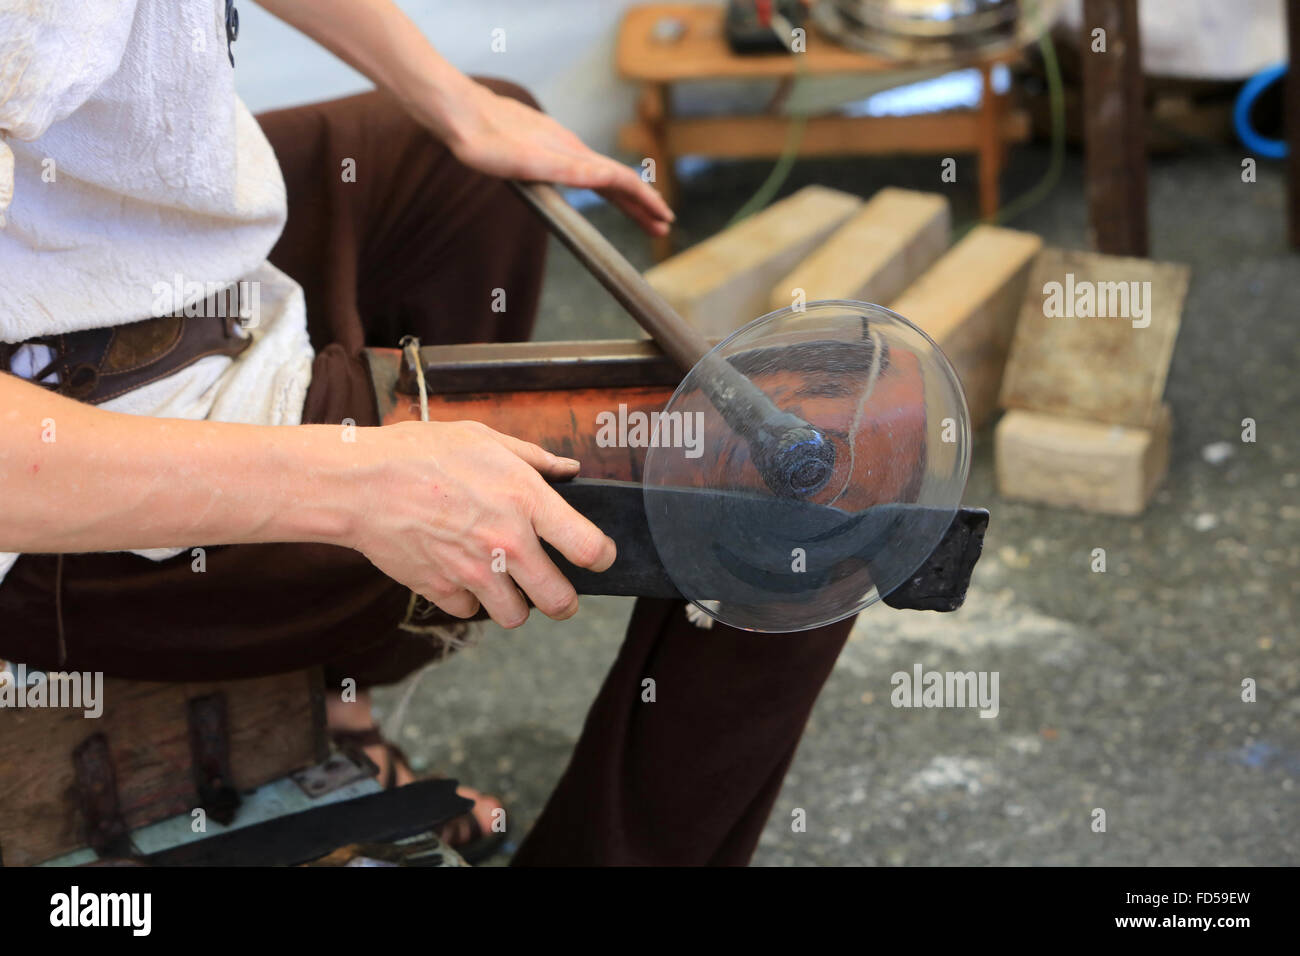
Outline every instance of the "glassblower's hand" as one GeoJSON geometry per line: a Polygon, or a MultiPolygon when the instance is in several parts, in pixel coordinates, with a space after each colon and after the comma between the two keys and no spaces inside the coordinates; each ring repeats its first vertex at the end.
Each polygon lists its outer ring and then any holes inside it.
{"type": "Polygon", "coordinates": [[[578,610],[578,594],[541,548],[543,538],[573,564],[596,571],[606,570],[616,557],[615,543],[572,507],[544,479],[576,476],[580,464],[472,421],[453,422],[412,422],[368,431],[378,465],[368,484],[370,501],[351,543],[382,571],[456,617],[473,617],[481,603],[495,622],[510,629],[525,622],[529,612],[521,590],[548,616],[560,621],[578,610]]]}
{"type": "Polygon", "coordinates": [[[546,114],[473,82],[466,88],[472,90],[449,111],[443,136],[448,146],[461,162],[490,175],[592,189],[625,212],[652,236],[664,236],[675,217],[660,194],[631,168],[588,148],[577,136],[546,114]]]}

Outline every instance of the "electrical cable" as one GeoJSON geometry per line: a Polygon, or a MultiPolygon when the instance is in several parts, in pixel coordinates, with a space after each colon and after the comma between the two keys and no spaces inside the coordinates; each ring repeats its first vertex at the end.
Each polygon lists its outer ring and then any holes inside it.
{"type": "MultiPolygon", "coordinates": [[[[774,198],[788,177],[797,159],[808,117],[806,111],[793,112],[781,154],[764,181],[732,217],[724,228],[729,228],[766,207],[774,198]]],[[[773,18],[773,31],[789,49],[795,60],[796,73],[791,86],[792,93],[806,76],[806,65],[801,55],[793,49],[793,26],[786,18],[774,13],[773,18]]]]}
{"type": "Polygon", "coordinates": [[[1048,31],[1039,37],[1039,47],[1044,63],[1048,84],[1051,124],[1051,156],[1048,169],[1037,184],[1000,208],[994,218],[997,223],[1004,223],[1017,217],[1046,198],[1059,183],[1064,165],[1066,122],[1063,81],[1054,45],[1048,31]]]}
{"type": "MultiPolygon", "coordinates": [[[[1054,44],[1048,30],[1039,37],[1038,44],[1047,77],[1051,123],[1051,156],[1048,168],[1037,184],[999,209],[993,221],[1000,224],[1013,220],[1044,200],[1058,186],[1064,167],[1066,125],[1064,85],[1054,44]]],[[[766,207],[773,199],[790,174],[797,159],[808,116],[806,112],[793,113],[782,152],[765,180],[726,224],[730,227],[766,207]]],[[[796,58],[796,75],[792,90],[806,77],[806,66],[793,49],[790,54],[796,58]]],[[[978,223],[970,222],[954,231],[954,241],[961,238],[978,223]]]]}
{"type": "Polygon", "coordinates": [[[1251,113],[1256,102],[1265,89],[1285,76],[1288,70],[1287,63],[1281,63],[1257,73],[1244,84],[1234,104],[1233,117],[1234,129],[1241,141],[1251,152],[1270,159],[1285,159],[1288,155],[1288,146],[1285,141],[1265,137],[1251,126],[1251,113]]]}

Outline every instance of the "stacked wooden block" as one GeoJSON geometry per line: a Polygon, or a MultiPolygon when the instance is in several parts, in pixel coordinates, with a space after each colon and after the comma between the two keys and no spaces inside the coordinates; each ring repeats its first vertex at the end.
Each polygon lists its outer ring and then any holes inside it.
{"type": "Polygon", "coordinates": [[[647,271],[646,278],[689,320],[708,335],[718,339],[764,314],[804,300],[855,299],[887,306],[927,332],[948,356],[964,386],[974,429],[989,423],[1001,406],[1010,410],[996,428],[999,485],[1005,496],[1120,514],[1139,513],[1168,465],[1169,413],[1160,401],[1186,286],[1185,267],[1044,249],[1038,235],[980,224],[952,246],[949,206],[943,196],[889,188],[867,201],[825,187],[809,187],[647,271]],[[1100,290],[1104,304],[1150,307],[1145,317],[1064,317],[1045,305],[1049,286],[1076,280],[1100,290]]]}
{"type": "Polygon", "coordinates": [[[1001,405],[1008,410],[996,427],[995,450],[999,488],[1003,496],[1110,514],[1140,514],[1167,471],[1171,430],[1170,410],[1161,400],[1188,285],[1187,266],[1053,249],[1038,258],[1019,319],[1001,392],[1001,405]]]}
{"type": "Polygon", "coordinates": [[[689,320],[711,337],[722,337],[764,313],[791,305],[795,300],[856,299],[886,306],[910,319],[934,338],[954,365],[965,388],[976,429],[994,414],[1002,372],[1031,265],[1041,246],[1039,236],[990,226],[978,226],[951,248],[950,212],[944,196],[887,188],[865,203],[854,196],[821,187],[807,187],[756,215],[647,271],[646,278],[689,320]]]}

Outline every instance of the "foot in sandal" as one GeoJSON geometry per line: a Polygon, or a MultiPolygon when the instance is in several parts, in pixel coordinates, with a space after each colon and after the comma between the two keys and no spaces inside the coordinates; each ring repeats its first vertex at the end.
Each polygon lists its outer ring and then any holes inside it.
{"type": "MultiPolygon", "coordinates": [[[[436,778],[444,775],[434,773],[419,775],[414,772],[406,755],[397,745],[384,738],[370,716],[367,695],[359,695],[356,703],[329,708],[330,735],[339,749],[355,748],[363,751],[378,769],[376,777],[386,789],[406,785],[422,778],[436,778]],[[356,715],[362,715],[370,721],[368,726],[362,726],[356,715]]],[[[438,836],[469,863],[479,863],[495,854],[505,842],[508,834],[506,826],[508,817],[500,800],[468,786],[458,786],[456,793],[463,798],[475,802],[470,811],[443,824],[438,831],[438,836]]]]}

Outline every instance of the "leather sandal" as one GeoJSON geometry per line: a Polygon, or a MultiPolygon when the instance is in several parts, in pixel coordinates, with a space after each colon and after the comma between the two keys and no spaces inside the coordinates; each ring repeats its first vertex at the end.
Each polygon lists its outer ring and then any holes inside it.
{"type": "MultiPolygon", "coordinates": [[[[437,831],[438,836],[468,863],[477,864],[491,857],[501,849],[508,837],[508,830],[485,832],[472,811],[444,823],[437,831]],[[464,821],[470,833],[468,840],[460,843],[452,843],[443,835],[464,821]]],[[[384,738],[376,726],[364,730],[351,731],[337,730],[329,732],[334,743],[339,750],[360,750],[372,746],[384,746],[388,756],[388,764],[382,783],[384,789],[395,788],[399,762],[411,770],[410,761],[401,747],[384,738]]],[[[445,775],[433,773],[414,775],[419,779],[444,779],[445,775]]],[[[504,819],[509,820],[508,811],[504,819]]]]}

